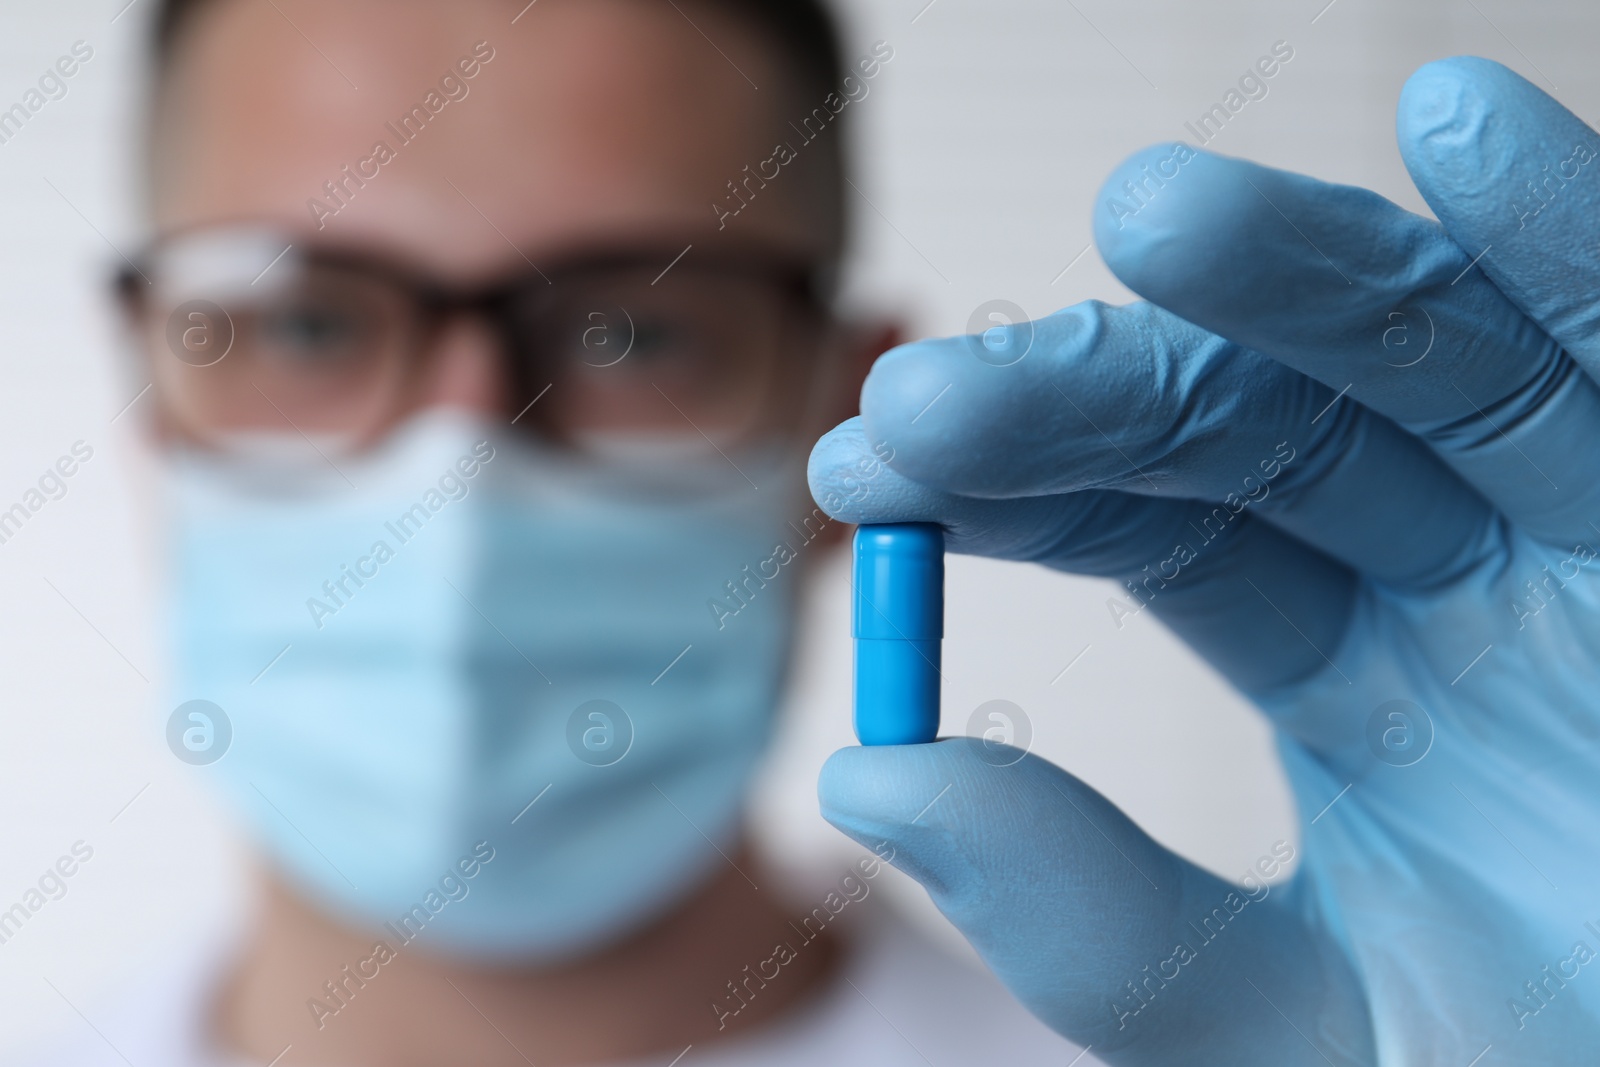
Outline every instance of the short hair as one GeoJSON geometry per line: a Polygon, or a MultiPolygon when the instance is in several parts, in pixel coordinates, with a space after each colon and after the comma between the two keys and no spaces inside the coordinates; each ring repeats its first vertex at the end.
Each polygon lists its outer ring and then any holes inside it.
{"type": "MultiPolygon", "coordinates": [[[[840,86],[843,73],[838,23],[824,0],[691,0],[695,4],[725,13],[760,34],[776,56],[783,60],[799,98],[820,103],[840,86]]],[[[151,52],[157,86],[165,80],[184,32],[201,10],[213,5],[219,0],[159,0],[152,22],[151,52]]],[[[816,161],[824,169],[820,176],[834,217],[836,244],[842,244],[846,223],[843,193],[846,169],[844,130],[837,130],[816,161]]]]}
{"type": "MultiPolygon", "coordinates": [[[[694,0],[727,13],[762,33],[776,52],[792,64],[799,86],[806,94],[820,100],[838,85],[842,72],[838,28],[831,11],[819,0],[694,0]]],[[[216,0],[162,0],[154,17],[152,49],[158,73],[170,65],[179,37],[198,11],[213,4],[216,0]]]]}

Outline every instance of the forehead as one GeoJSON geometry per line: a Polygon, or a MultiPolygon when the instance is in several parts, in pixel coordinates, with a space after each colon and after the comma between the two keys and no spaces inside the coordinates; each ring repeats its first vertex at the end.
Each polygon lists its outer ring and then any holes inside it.
{"type": "Polygon", "coordinates": [[[753,30],[705,5],[651,3],[646,0],[540,0],[526,10],[515,0],[219,0],[199,15],[183,40],[168,79],[152,168],[154,222],[164,232],[224,222],[266,219],[309,241],[382,248],[437,270],[468,275],[596,244],[738,243],[805,255],[823,254],[826,223],[811,176],[800,172],[771,183],[722,231],[712,204],[731,202],[728,184],[771,155],[794,97],[772,50],[753,30]]]}

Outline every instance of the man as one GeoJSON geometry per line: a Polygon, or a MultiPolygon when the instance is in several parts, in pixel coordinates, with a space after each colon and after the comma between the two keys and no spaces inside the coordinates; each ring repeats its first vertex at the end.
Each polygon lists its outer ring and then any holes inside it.
{"type": "Polygon", "coordinates": [[[739,841],[740,806],[783,681],[799,575],[836,531],[804,492],[804,454],[817,433],[850,412],[865,368],[893,334],[834,322],[827,291],[844,239],[839,114],[893,55],[885,46],[841,65],[827,17],[811,3],[505,0],[172,0],[160,13],[148,175],[154,242],[123,280],[122,296],[154,387],[151,428],[164,459],[177,687],[168,739],[231,799],[262,853],[259,915],[226,959],[176,967],[63,1062],[298,1065],[922,1062],[1066,1062],[1074,1052],[983,977],[956,966],[899,930],[867,895],[889,852],[867,852],[811,912],[780,901],[739,841]],[[864,913],[864,941],[843,935],[845,905],[864,913]]]}
{"type": "Polygon", "coordinates": [[[1600,473],[1586,439],[1600,415],[1591,129],[1523,79],[1480,59],[1424,67],[1401,99],[1401,150],[1440,223],[1355,191],[1167,144],[1134,157],[1107,186],[1096,239],[1114,270],[1161,307],[1080,305],[1038,323],[900,348],[877,362],[855,418],[822,439],[810,468],[819,501],[846,521],[938,521],[951,548],[1115,576],[1268,712],[1308,822],[1302,873],[1279,891],[1267,884],[1289,856],[1276,850],[1231,884],[1163,849],[1082,782],[1036,758],[965,739],[839,752],[822,772],[823,812],[871,853],[791,940],[730,842],[739,798],[781,670],[792,569],[816,538],[778,530],[797,491],[787,449],[851,392],[853,361],[815,310],[815,274],[834,247],[818,143],[775,149],[756,85],[807,85],[803,27],[708,2],[668,13],[639,0],[537,8],[212,1],[176,20],[156,151],[158,245],[125,286],[158,382],[176,547],[177,640],[186,698],[170,736],[232,791],[270,862],[262,924],[192,1011],[208,1050],[142,1038],[127,1061],[320,1063],[713,1062],[1071,1062],[986,988],[911,950],[841,977],[825,933],[882,856],[914,874],[1024,1003],[1114,1063],[1544,1063],[1580,1061],[1596,1033],[1594,851],[1580,846],[1598,818],[1592,663],[1600,600],[1588,582],[1600,473]],[[542,20],[517,92],[486,92],[506,55],[475,22],[490,16],[542,20]],[[1396,319],[1428,326],[1423,354],[1394,353],[1396,319]],[[750,124],[702,120],[743,105],[750,124]],[[733,198],[701,203],[712,174],[733,198]]]}

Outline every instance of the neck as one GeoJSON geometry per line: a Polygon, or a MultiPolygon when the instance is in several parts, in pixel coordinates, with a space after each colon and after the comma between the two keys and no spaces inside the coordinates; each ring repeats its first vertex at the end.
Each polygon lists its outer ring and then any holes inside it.
{"type": "MultiPolygon", "coordinates": [[[[481,1067],[526,1067],[527,1063],[592,1064],[664,1053],[663,1063],[690,1045],[702,1046],[748,1031],[797,1004],[831,975],[839,955],[837,943],[823,936],[811,942],[735,1016],[717,1009],[730,1003],[729,983],[744,978],[745,968],[771,956],[774,943],[796,940],[780,902],[727,865],[709,883],[670,915],[625,940],[586,957],[552,966],[484,965],[427,955],[423,944],[404,946],[369,979],[355,978],[357,961],[370,959],[380,934],[340,926],[277,880],[266,875],[260,922],[216,1001],[213,1021],[221,1044],[264,1064],[283,1054],[282,1067],[432,1067],[444,1063],[472,1063],[481,1067]]],[[[733,859],[747,872],[753,864],[743,849],[733,859]]]]}

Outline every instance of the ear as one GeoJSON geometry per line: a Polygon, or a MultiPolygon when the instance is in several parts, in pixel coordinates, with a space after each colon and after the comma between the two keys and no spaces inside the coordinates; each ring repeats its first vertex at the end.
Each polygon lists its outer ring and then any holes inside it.
{"type": "Polygon", "coordinates": [[[833,336],[829,341],[831,368],[828,377],[828,393],[813,410],[819,423],[814,432],[821,434],[858,413],[861,389],[876,359],[885,352],[903,342],[906,331],[898,320],[878,319],[838,322],[832,326],[833,336]]]}
{"type": "MultiPolygon", "coordinates": [[[[820,434],[859,413],[860,392],[866,378],[878,356],[905,341],[905,329],[900,321],[891,318],[838,323],[835,356],[837,369],[833,376],[833,390],[827,404],[823,405],[824,424],[817,430],[820,434]]],[[[846,524],[830,520],[813,543],[825,548],[842,543],[852,528],[846,524]]]]}
{"type": "Polygon", "coordinates": [[[858,326],[854,329],[852,338],[853,348],[847,348],[846,356],[850,370],[851,407],[844,417],[856,414],[859,406],[860,390],[872,366],[880,355],[905,342],[905,330],[902,323],[897,320],[884,320],[858,326]]]}

